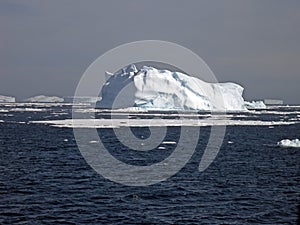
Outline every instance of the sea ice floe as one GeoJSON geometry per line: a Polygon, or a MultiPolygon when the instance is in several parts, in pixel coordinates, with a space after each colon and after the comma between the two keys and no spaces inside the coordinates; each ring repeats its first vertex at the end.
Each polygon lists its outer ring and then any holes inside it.
{"type": "Polygon", "coordinates": [[[284,125],[288,125],[300,123],[300,121],[271,121],[249,120],[233,120],[226,118],[218,118],[214,119],[213,117],[208,119],[160,119],[153,118],[155,119],[77,119],[55,120],[35,121],[31,121],[31,123],[37,123],[48,124],[55,127],[81,128],[108,128],[131,127],[163,127],[168,126],[172,127],[191,126],[246,126],[267,126],[284,125]]]}
{"type": "Polygon", "coordinates": [[[287,115],[294,114],[298,116],[300,113],[300,111],[274,111],[263,110],[259,111],[249,111],[249,113],[254,114],[267,114],[282,115],[287,115]]]}

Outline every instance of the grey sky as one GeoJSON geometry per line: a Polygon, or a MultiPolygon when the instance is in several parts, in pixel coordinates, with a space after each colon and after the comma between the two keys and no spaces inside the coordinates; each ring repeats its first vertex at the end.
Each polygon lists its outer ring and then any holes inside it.
{"type": "Polygon", "coordinates": [[[300,66],[300,0],[238,0],[176,1],[172,0],[156,1],[131,0],[87,1],[62,0],[28,1],[0,0],[0,94],[13,95],[20,99],[39,94],[47,94],[63,96],[72,95],[81,76],[90,63],[110,49],[127,42],[148,39],[156,39],[174,42],[189,48],[203,58],[213,71],[220,82],[231,81],[241,84],[245,87],[245,98],[250,99],[277,98],[282,99],[289,103],[299,103],[300,89],[300,66]]]}

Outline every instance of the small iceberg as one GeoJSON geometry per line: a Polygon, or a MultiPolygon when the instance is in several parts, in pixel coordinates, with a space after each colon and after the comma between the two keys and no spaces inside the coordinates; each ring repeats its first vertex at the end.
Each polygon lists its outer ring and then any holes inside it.
{"type": "Polygon", "coordinates": [[[3,103],[14,103],[15,101],[15,97],[7,96],[0,95],[0,102],[3,103]]]}
{"type": "Polygon", "coordinates": [[[265,109],[267,108],[263,101],[256,101],[248,102],[250,101],[245,101],[245,107],[248,109],[265,109]]]}
{"type": "Polygon", "coordinates": [[[278,146],[286,148],[290,147],[295,148],[300,148],[300,140],[298,139],[291,140],[287,139],[284,139],[277,143],[278,146]]]}
{"type": "Polygon", "coordinates": [[[25,102],[42,103],[51,103],[64,102],[64,99],[56,96],[49,96],[40,95],[36,96],[22,100],[25,102]]]}

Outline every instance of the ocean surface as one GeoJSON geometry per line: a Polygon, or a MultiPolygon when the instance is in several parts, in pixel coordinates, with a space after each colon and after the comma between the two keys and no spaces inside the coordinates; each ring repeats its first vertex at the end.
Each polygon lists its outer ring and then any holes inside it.
{"type": "MultiPolygon", "coordinates": [[[[110,181],[94,171],[85,160],[78,149],[71,127],[58,127],[42,123],[32,123],[32,121],[61,120],[72,118],[72,109],[70,105],[20,104],[1,104],[0,110],[0,224],[297,224],[298,207],[300,203],[300,148],[279,148],[276,143],[283,139],[295,139],[300,137],[299,108],[275,108],[254,113],[235,114],[230,120],[238,120],[273,121],[292,122],[288,124],[270,126],[264,125],[237,125],[227,126],[222,146],[215,160],[204,172],[199,172],[198,167],[211,130],[209,126],[201,128],[198,144],[194,154],[184,168],[167,180],[153,185],[137,187],[127,186],[110,181]]],[[[114,157],[129,164],[138,165],[149,165],[160,161],[169,156],[176,145],[167,143],[161,148],[154,149],[149,152],[139,152],[127,149],[119,142],[111,128],[98,129],[99,136],[114,157]]],[[[180,127],[173,126],[167,129],[167,140],[177,142],[180,135],[180,127]]],[[[143,138],[150,134],[148,128],[130,128],[136,137],[143,138]]],[[[99,111],[98,118],[106,117],[99,111]]]]}

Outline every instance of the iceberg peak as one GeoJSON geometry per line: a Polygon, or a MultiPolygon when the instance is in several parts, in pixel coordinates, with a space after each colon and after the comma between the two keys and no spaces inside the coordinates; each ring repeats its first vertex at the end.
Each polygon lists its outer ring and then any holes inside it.
{"type": "Polygon", "coordinates": [[[123,68],[118,72],[113,75],[116,75],[124,76],[128,75],[130,77],[134,76],[138,71],[135,65],[136,64],[132,64],[128,65],[129,66],[123,68]]]}

